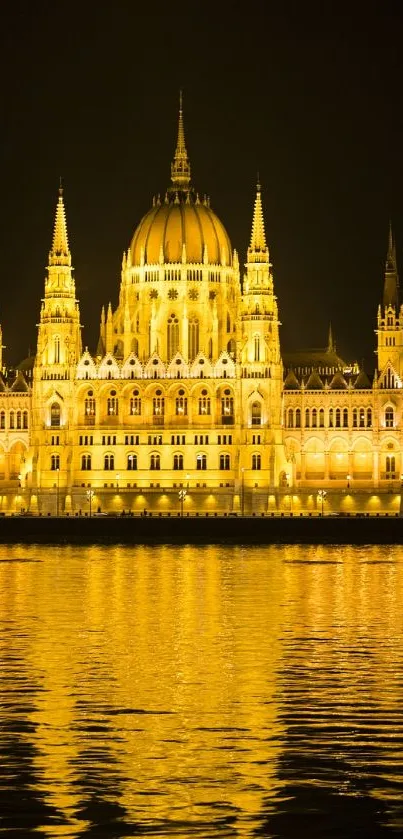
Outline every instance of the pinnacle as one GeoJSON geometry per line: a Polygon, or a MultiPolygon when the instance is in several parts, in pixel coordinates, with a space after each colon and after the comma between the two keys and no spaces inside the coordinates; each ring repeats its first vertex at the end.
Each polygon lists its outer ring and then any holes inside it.
{"type": "Polygon", "coordinates": [[[49,261],[51,265],[71,265],[71,258],[69,249],[66,218],[63,196],[63,189],[60,184],[59,189],[58,201],[56,207],[54,230],[52,246],[50,253],[49,261]]]}
{"type": "Polygon", "coordinates": [[[266,243],[264,221],[262,204],[260,183],[258,181],[257,185],[255,202],[252,226],[251,239],[248,255],[248,259],[253,255],[258,256],[264,259],[261,261],[266,261],[268,256],[268,249],[266,243]]]}
{"type": "Polygon", "coordinates": [[[182,102],[182,91],[180,91],[179,115],[177,144],[173,162],[171,165],[171,171],[172,189],[179,190],[188,191],[190,183],[190,165],[186,149],[184,129],[182,102]]]}

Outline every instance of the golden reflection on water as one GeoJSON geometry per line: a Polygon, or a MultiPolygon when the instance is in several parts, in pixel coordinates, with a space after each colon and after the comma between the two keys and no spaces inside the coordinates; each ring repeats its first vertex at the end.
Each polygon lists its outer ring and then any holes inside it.
{"type": "MultiPolygon", "coordinates": [[[[287,810],[287,800],[299,799],[294,785],[329,786],[339,793],[399,801],[403,761],[402,681],[403,645],[403,550],[399,548],[265,547],[135,547],[50,548],[17,546],[0,548],[0,652],[4,667],[0,697],[0,732],[2,719],[1,699],[7,697],[3,719],[10,714],[29,730],[14,725],[20,750],[8,745],[11,785],[15,766],[25,760],[29,789],[44,806],[41,816],[28,815],[28,824],[49,836],[78,836],[98,824],[114,825],[113,835],[125,836],[129,825],[156,831],[148,835],[251,836],[265,822],[287,810]],[[375,744],[377,769],[374,774],[368,742],[375,744]],[[333,761],[333,774],[323,770],[325,759],[333,761]],[[369,786],[361,790],[359,778],[369,779],[369,786]]],[[[389,824],[401,816],[389,808],[389,824]]]]}

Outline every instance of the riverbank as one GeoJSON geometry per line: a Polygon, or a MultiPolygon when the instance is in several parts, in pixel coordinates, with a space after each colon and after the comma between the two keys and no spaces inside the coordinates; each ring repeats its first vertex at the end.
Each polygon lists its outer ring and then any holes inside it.
{"type": "Polygon", "coordinates": [[[0,543],[84,544],[103,543],[120,544],[211,544],[215,543],[250,544],[286,544],[290,543],[313,544],[327,543],[338,544],[390,544],[403,543],[403,518],[395,515],[371,516],[362,515],[352,516],[233,516],[162,516],[154,515],[112,516],[108,515],[91,517],[21,516],[0,517],[0,543]]]}

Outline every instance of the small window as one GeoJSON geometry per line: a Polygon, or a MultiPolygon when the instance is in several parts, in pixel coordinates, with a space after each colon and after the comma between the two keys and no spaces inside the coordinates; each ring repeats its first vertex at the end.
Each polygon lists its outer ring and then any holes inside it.
{"type": "Polygon", "coordinates": [[[129,471],[133,471],[137,470],[137,455],[132,453],[131,453],[127,455],[127,470],[129,471]]]}
{"type": "Polygon", "coordinates": [[[385,411],[385,427],[388,428],[393,428],[394,426],[394,411],[392,407],[388,407],[385,411]]]}
{"type": "Polygon", "coordinates": [[[261,455],[259,454],[253,454],[252,457],[252,470],[256,471],[261,469],[261,455]]]}
{"type": "Polygon", "coordinates": [[[114,455],[112,454],[106,454],[104,457],[104,470],[106,471],[110,471],[114,470],[114,455]]]}
{"type": "Polygon", "coordinates": [[[150,458],[150,470],[160,470],[160,455],[158,454],[152,454],[150,458]]]}
{"type": "Polygon", "coordinates": [[[53,454],[51,457],[51,471],[59,471],[60,469],[60,456],[57,454],[53,454]]]}
{"type": "Polygon", "coordinates": [[[60,427],[61,421],[61,416],[60,405],[54,401],[51,406],[50,411],[50,415],[51,427],[60,427]]]}
{"type": "Polygon", "coordinates": [[[89,454],[83,454],[81,460],[81,468],[83,471],[87,471],[91,470],[91,455],[89,454]]]}

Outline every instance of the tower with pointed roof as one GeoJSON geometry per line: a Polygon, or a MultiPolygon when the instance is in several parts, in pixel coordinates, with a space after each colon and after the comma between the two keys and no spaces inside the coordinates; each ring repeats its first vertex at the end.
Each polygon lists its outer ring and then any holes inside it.
{"type": "Polygon", "coordinates": [[[69,246],[66,217],[62,187],[60,187],[56,209],[53,238],[48,263],[44,297],[41,306],[33,381],[33,430],[37,445],[34,456],[33,485],[54,486],[54,472],[58,472],[58,487],[71,485],[71,465],[66,447],[74,417],[74,393],[77,363],[82,353],[81,332],[79,304],[77,299],[69,246]],[[52,457],[48,458],[49,446],[52,446],[52,457]],[[46,429],[45,435],[41,429],[46,429]]]}
{"type": "Polygon", "coordinates": [[[388,248],[385,268],[382,304],[378,306],[377,323],[377,343],[378,370],[381,374],[389,362],[402,381],[403,379],[403,307],[400,303],[399,294],[399,280],[397,268],[396,250],[391,223],[389,227],[388,248]]]}
{"type": "Polygon", "coordinates": [[[281,415],[283,370],[280,349],[278,307],[274,289],[272,269],[266,238],[260,182],[257,182],[250,243],[247,254],[246,271],[244,278],[240,323],[241,333],[241,364],[244,389],[248,380],[250,391],[253,379],[253,394],[248,398],[254,400],[255,408],[249,413],[252,425],[262,397],[261,416],[263,424],[271,427],[271,434],[276,434],[276,445],[271,437],[270,462],[270,485],[276,484],[279,467],[283,459],[281,440],[281,415]]]}

